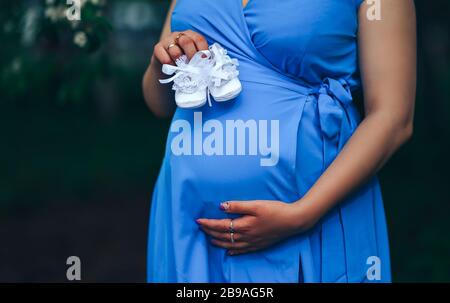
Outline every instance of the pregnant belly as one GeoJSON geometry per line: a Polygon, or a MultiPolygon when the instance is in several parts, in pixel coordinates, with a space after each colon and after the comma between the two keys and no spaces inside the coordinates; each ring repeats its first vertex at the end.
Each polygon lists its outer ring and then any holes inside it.
{"type": "Polygon", "coordinates": [[[243,91],[236,99],[223,103],[214,102],[211,108],[206,106],[200,109],[190,110],[178,109],[173,119],[169,133],[166,151],[166,158],[171,170],[172,185],[184,201],[196,199],[197,216],[203,211],[211,215],[220,215],[219,202],[231,200],[256,200],[254,199],[293,201],[299,198],[295,176],[297,131],[303,106],[307,98],[291,91],[272,86],[249,82],[243,82],[243,91]]]}

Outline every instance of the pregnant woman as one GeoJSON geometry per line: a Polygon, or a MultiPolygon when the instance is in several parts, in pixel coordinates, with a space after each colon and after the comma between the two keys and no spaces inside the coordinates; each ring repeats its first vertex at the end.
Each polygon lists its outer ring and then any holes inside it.
{"type": "Polygon", "coordinates": [[[389,282],[391,278],[388,238],[380,187],[375,175],[393,153],[411,136],[415,94],[415,16],[413,0],[382,0],[365,3],[361,0],[177,0],[172,3],[162,35],[143,80],[144,96],[149,107],[158,116],[173,116],[164,159],[152,198],[148,248],[148,282],[389,282]],[[242,92],[228,102],[217,102],[193,109],[176,108],[173,90],[157,81],[168,77],[161,72],[162,64],[174,64],[182,54],[190,58],[215,43],[221,44],[231,58],[237,58],[242,92]],[[363,87],[365,112],[361,120],[352,98],[352,92],[363,87]],[[216,140],[213,151],[201,149],[213,132],[216,140]],[[181,152],[173,149],[182,136],[181,152]]]}

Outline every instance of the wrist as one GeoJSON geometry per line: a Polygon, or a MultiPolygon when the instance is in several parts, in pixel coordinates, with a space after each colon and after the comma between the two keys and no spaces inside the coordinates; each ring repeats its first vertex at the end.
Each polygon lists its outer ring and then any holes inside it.
{"type": "Polygon", "coordinates": [[[158,76],[162,76],[163,75],[162,70],[162,65],[157,58],[153,55],[152,55],[148,69],[151,73],[158,76]]]}
{"type": "Polygon", "coordinates": [[[166,77],[168,77],[162,73],[162,66],[157,59],[152,56],[152,57],[145,73],[144,77],[145,81],[154,82],[152,81],[157,81],[158,79],[162,79],[166,77]]]}
{"type": "Polygon", "coordinates": [[[293,209],[292,211],[294,218],[293,223],[294,221],[294,228],[297,233],[301,233],[311,228],[319,221],[321,216],[316,210],[314,206],[308,201],[302,199],[292,204],[293,209]]]}

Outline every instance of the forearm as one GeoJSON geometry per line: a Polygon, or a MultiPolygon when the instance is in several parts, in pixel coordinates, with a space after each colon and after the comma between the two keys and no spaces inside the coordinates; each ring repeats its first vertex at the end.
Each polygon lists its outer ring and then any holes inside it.
{"type": "Polygon", "coordinates": [[[171,16],[177,0],[172,0],[161,34],[160,41],[155,45],[151,61],[145,73],[142,81],[143,93],[146,103],[152,112],[159,117],[169,117],[175,110],[174,93],[170,85],[161,85],[158,80],[164,78],[168,77],[161,72],[163,62],[164,64],[174,64],[174,60],[168,52],[166,48],[169,43],[173,41],[170,25],[171,21],[171,16]]]}
{"type": "MultiPolygon", "coordinates": [[[[375,174],[389,158],[412,134],[412,129],[411,120],[407,119],[403,121],[389,113],[380,111],[369,115],[365,118],[339,154],[333,162],[311,188],[304,197],[295,203],[301,217],[306,217],[313,221],[311,224],[313,224],[344,198],[375,174]]],[[[301,223],[304,219],[298,221],[301,223]]]]}
{"type": "Polygon", "coordinates": [[[174,112],[175,108],[174,100],[173,96],[173,92],[170,85],[161,85],[158,80],[167,77],[161,71],[161,64],[159,63],[152,57],[152,61],[144,74],[142,86],[143,86],[143,93],[146,103],[152,112],[157,116],[161,117],[165,117],[169,116],[174,112]]]}

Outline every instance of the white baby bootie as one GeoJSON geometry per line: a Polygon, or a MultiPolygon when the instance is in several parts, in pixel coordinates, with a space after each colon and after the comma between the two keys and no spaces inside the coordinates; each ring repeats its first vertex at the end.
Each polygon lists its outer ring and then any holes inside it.
{"type": "Polygon", "coordinates": [[[227,101],[236,97],[242,91],[242,86],[238,77],[239,73],[237,67],[239,64],[237,59],[231,59],[227,54],[227,50],[222,47],[216,42],[209,47],[211,54],[211,59],[214,64],[210,71],[210,75],[209,92],[217,102],[227,101]]]}
{"type": "Polygon", "coordinates": [[[175,75],[167,79],[158,80],[163,84],[174,82],[172,89],[175,90],[175,100],[178,107],[183,108],[195,108],[203,106],[206,102],[208,93],[207,91],[210,80],[209,77],[209,71],[211,68],[211,55],[210,51],[198,51],[188,63],[186,55],[181,55],[176,61],[176,66],[165,64],[162,67],[162,73],[169,75],[175,75]]]}

